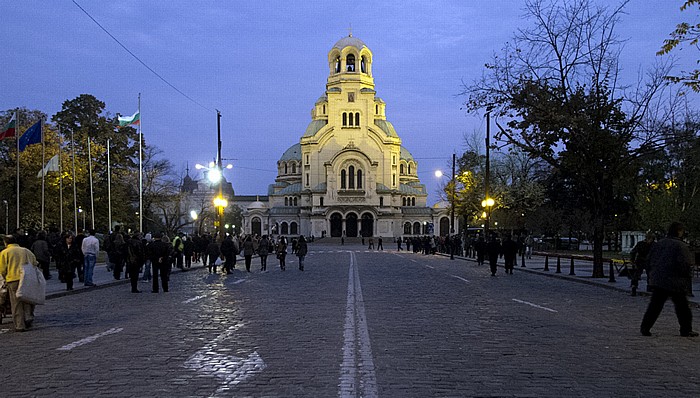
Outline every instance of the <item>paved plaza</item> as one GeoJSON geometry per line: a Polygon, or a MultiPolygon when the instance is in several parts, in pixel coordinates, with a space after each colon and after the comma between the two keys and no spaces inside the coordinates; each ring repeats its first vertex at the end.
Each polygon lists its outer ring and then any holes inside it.
{"type": "MultiPolygon", "coordinates": [[[[273,255],[268,258],[268,273],[259,272],[259,259],[253,259],[253,273],[242,272],[240,261],[233,275],[209,274],[201,265],[186,272],[173,272],[170,293],[150,294],[150,285],[141,281],[141,294],[131,294],[128,281],[114,281],[101,264],[96,273],[97,288],[82,288],[66,294],[55,279],[49,281],[47,305],[37,307],[35,327],[27,333],[14,333],[8,318],[0,325],[3,377],[0,396],[74,397],[101,396],[126,397],[624,397],[698,397],[700,390],[700,338],[681,338],[671,303],[667,304],[650,337],[640,336],[638,328],[649,297],[631,297],[625,289],[629,281],[589,280],[581,271],[572,276],[544,272],[536,259],[526,261],[526,268],[517,267],[514,275],[491,276],[487,266],[478,266],[470,260],[400,252],[389,246],[386,251],[370,251],[356,244],[336,245],[319,243],[310,244],[304,272],[297,270],[296,256],[288,255],[287,270],[281,272],[273,255]]],[[[695,329],[700,329],[697,309],[694,305],[695,329]]]]}

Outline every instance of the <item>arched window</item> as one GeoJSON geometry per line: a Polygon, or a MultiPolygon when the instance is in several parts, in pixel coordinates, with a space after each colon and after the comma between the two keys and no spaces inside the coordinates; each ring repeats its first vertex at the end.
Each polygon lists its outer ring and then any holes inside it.
{"type": "Polygon", "coordinates": [[[413,197],[412,199],[411,197],[412,206],[416,206],[415,199],[415,197],[413,197]]]}
{"type": "Polygon", "coordinates": [[[296,222],[292,222],[290,225],[290,234],[293,235],[297,235],[298,233],[298,227],[296,222]]]}
{"type": "Polygon", "coordinates": [[[367,73],[366,66],[366,61],[365,56],[362,56],[361,59],[361,72],[363,73],[367,73]]]}
{"type": "Polygon", "coordinates": [[[293,163],[292,166],[292,174],[296,174],[296,163],[293,163]]]}
{"type": "Polygon", "coordinates": [[[402,206],[404,206],[405,208],[406,204],[406,199],[404,196],[402,199],[402,206]]]}
{"type": "Polygon", "coordinates": [[[298,198],[296,197],[294,197],[294,201],[293,199],[294,205],[295,207],[298,206],[298,198]]]}
{"type": "Polygon", "coordinates": [[[410,176],[411,172],[411,164],[408,164],[408,173],[410,176]]]}
{"type": "Polygon", "coordinates": [[[400,166],[400,174],[403,175],[405,170],[404,171],[404,166],[402,163],[400,166]]]}
{"type": "Polygon", "coordinates": [[[342,124],[343,126],[347,126],[347,113],[344,112],[342,115],[342,124]]]}
{"type": "Polygon", "coordinates": [[[288,166],[285,162],[284,169],[284,174],[287,174],[288,172],[288,166]]]}
{"type": "Polygon", "coordinates": [[[403,227],[403,231],[404,235],[411,235],[412,228],[411,227],[411,223],[409,222],[405,222],[403,227]]]}
{"type": "Polygon", "coordinates": [[[346,58],[346,70],[349,72],[355,72],[355,56],[352,54],[348,54],[346,58]]]}
{"type": "Polygon", "coordinates": [[[322,108],[322,113],[325,114],[326,112],[326,107],[324,104],[322,108]]]}
{"type": "Polygon", "coordinates": [[[341,189],[346,189],[346,172],[345,170],[341,170],[341,189]]]}
{"type": "Polygon", "coordinates": [[[348,188],[351,189],[355,189],[355,171],[354,166],[349,166],[348,171],[348,188]]]}
{"type": "Polygon", "coordinates": [[[350,113],[348,114],[349,118],[348,116],[349,122],[349,126],[353,126],[354,125],[353,121],[354,117],[353,119],[353,113],[350,113]]]}
{"type": "Polygon", "coordinates": [[[289,206],[288,199],[287,197],[284,198],[285,206],[289,206]]]}
{"type": "Polygon", "coordinates": [[[384,205],[384,197],[380,197],[380,207],[383,207],[384,205]]]}
{"type": "Polygon", "coordinates": [[[378,107],[378,105],[375,105],[375,114],[379,114],[378,107]]]}
{"type": "Polygon", "coordinates": [[[358,189],[362,189],[363,184],[362,183],[362,176],[363,178],[362,170],[358,169],[357,172],[357,187],[358,189]]]}
{"type": "Polygon", "coordinates": [[[420,222],[414,222],[413,227],[413,234],[416,235],[420,235],[421,233],[421,226],[420,222]]]}
{"type": "Polygon", "coordinates": [[[285,235],[289,234],[288,228],[288,224],[286,222],[282,222],[281,227],[281,232],[279,232],[283,235],[285,235]]]}
{"type": "Polygon", "coordinates": [[[339,73],[340,71],[341,66],[340,57],[338,56],[336,57],[335,66],[335,73],[339,73]]]}
{"type": "Polygon", "coordinates": [[[360,113],[358,112],[356,113],[355,114],[355,126],[360,126],[360,113]]]}

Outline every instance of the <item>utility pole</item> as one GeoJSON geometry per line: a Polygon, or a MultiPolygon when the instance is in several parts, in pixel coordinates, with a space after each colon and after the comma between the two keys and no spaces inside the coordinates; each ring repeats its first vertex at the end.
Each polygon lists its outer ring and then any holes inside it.
{"type": "MultiPolygon", "coordinates": [[[[490,151],[490,112],[486,114],[486,136],[485,140],[486,148],[485,179],[485,201],[488,201],[490,194],[490,151]]],[[[490,225],[490,207],[486,204],[485,209],[486,214],[484,226],[484,234],[486,239],[488,240],[488,237],[490,225]]]]}
{"type": "MultiPolygon", "coordinates": [[[[221,126],[221,114],[219,110],[217,110],[217,162],[216,167],[221,177],[219,181],[219,188],[218,197],[220,201],[220,205],[223,198],[223,191],[222,187],[223,181],[222,155],[221,126]]],[[[218,240],[222,243],[224,239],[223,224],[223,218],[224,206],[217,206],[217,216],[219,236],[218,240]]]]}
{"type": "Polygon", "coordinates": [[[454,261],[454,252],[455,250],[454,243],[455,225],[454,227],[455,205],[455,186],[456,184],[455,177],[456,155],[457,154],[453,153],[452,160],[452,172],[451,181],[452,185],[451,190],[451,203],[450,226],[450,234],[453,235],[449,237],[451,243],[450,246],[450,259],[454,261]]]}

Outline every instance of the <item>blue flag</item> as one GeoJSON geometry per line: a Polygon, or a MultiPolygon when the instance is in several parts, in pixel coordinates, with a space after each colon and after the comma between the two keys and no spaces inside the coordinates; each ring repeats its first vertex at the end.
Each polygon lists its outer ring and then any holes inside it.
{"type": "Polygon", "coordinates": [[[36,123],[26,130],[24,134],[20,137],[19,142],[19,152],[23,151],[29,145],[40,143],[42,142],[42,120],[36,123]]]}

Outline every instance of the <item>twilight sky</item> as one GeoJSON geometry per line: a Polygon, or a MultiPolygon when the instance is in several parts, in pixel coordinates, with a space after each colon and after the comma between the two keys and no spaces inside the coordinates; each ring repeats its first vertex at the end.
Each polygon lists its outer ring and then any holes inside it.
{"type": "MultiPolygon", "coordinates": [[[[193,164],[212,161],[216,152],[216,108],[222,112],[222,156],[235,166],[225,174],[238,194],[266,194],[276,175],[276,161],[305,131],[314,102],[324,93],[328,71],[327,54],[335,42],[347,35],[350,25],[354,36],[364,41],[374,54],[373,71],[377,93],[387,104],[387,119],[393,123],[404,144],[418,162],[419,175],[429,192],[429,205],[438,200],[435,170],[450,168],[451,153],[464,151],[464,134],[486,129],[481,115],[467,115],[460,107],[465,98],[457,97],[463,80],[469,82],[482,73],[484,63],[508,41],[518,27],[524,27],[522,0],[444,0],[422,1],[407,0],[337,1],[326,0],[284,1],[119,1],[75,0],[145,63],[195,102],[176,92],[123,50],[70,0],[1,2],[0,111],[20,106],[40,110],[51,116],[60,110],[62,102],[87,92],[105,102],[108,113],[130,115],[136,111],[138,93],[142,95],[142,121],[145,140],[157,146],[183,172],[189,161],[191,176],[199,178],[193,164]]],[[[632,84],[639,73],[660,59],[654,54],[678,22],[698,19],[696,10],[680,12],[683,1],[631,0],[617,34],[627,40],[621,57],[624,76],[632,84]]],[[[699,56],[693,48],[674,53],[680,64],[689,65],[699,56]]]]}

